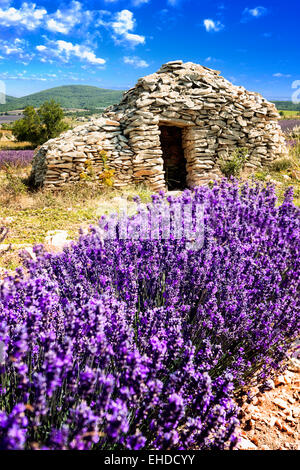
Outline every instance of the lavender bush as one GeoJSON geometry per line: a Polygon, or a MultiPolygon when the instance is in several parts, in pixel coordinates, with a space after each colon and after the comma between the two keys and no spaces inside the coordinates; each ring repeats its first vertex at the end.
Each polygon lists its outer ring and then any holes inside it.
{"type": "Polygon", "coordinates": [[[34,151],[32,150],[0,150],[0,169],[4,167],[5,165],[9,165],[17,167],[24,167],[30,164],[33,158],[34,151]]]}
{"type": "Polygon", "coordinates": [[[290,133],[294,128],[299,126],[300,124],[300,120],[298,119],[285,119],[279,121],[279,125],[280,125],[283,132],[286,133],[290,133]]]}
{"type": "Polygon", "coordinates": [[[165,207],[166,198],[163,194],[155,195],[147,211],[141,206],[136,215],[102,218],[99,226],[57,255],[45,253],[41,247],[36,247],[37,261],[25,261],[27,275],[20,270],[15,277],[7,278],[1,288],[0,301],[1,382],[0,447],[11,449],[37,448],[60,449],[194,449],[232,449],[236,443],[237,410],[233,401],[233,391],[255,380],[263,380],[282,367],[291,343],[299,334],[299,297],[300,225],[299,210],[293,205],[291,189],[287,192],[283,204],[278,208],[273,188],[224,181],[220,184],[184,192],[178,201],[168,197],[171,213],[178,207],[190,207],[192,231],[177,238],[172,231],[164,237],[163,220],[159,219],[159,237],[144,237],[139,221],[148,217],[154,229],[151,209],[165,207]],[[197,208],[204,206],[204,232],[197,232],[197,208]],[[127,238],[120,235],[125,224],[129,229],[127,238]]]}

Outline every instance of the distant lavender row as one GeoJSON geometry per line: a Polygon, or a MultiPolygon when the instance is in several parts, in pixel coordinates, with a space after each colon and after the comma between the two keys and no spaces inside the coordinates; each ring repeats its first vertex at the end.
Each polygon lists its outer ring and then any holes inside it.
{"type": "Polygon", "coordinates": [[[292,140],[287,140],[286,143],[288,147],[292,147],[292,148],[297,146],[298,143],[296,139],[290,139],[292,140]]]}
{"type": "Polygon", "coordinates": [[[23,167],[27,165],[32,162],[34,151],[32,150],[2,150],[4,151],[0,151],[0,169],[4,167],[6,163],[17,167],[23,167]]]}
{"type": "Polygon", "coordinates": [[[287,133],[291,131],[296,127],[300,126],[300,119],[289,119],[287,120],[280,120],[279,123],[283,132],[287,133]]]}

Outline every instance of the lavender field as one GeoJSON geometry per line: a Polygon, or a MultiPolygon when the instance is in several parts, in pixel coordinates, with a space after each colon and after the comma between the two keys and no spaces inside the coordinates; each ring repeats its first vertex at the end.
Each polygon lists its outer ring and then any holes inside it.
{"type": "Polygon", "coordinates": [[[8,165],[20,168],[24,167],[30,164],[33,158],[34,151],[32,150],[0,150],[0,169],[5,167],[5,165],[8,165]]]}
{"type": "Polygon", "coordinates": [[[3,281],[0,291],[1,388],[0,393],[0,449],[161,449],[234,449],[238,441],[239,410],[235,398],[238,391],[252,382],[261,384],[284,367],[291,342],[300,334],[299,270],[300,266],[300,210],[293,205],[292,188],[287,191],[282,205],[278,206],[274,186],[224,181],[211,187],[202,187],[184,191],[178,200],[157,193],[147,207],[138,203],[136,216],[104,216],[98,225],[59,254],[46,253],[40,246],[35,249],[37,260],[25,259],[25,269],[3,281]],[[188,214],[178,233],[178,224],[172,224],[166,232],[166,206],[171,214],[188,214]]]}
{"type": "Polygon", "coordinates": [[[295,128],[300,126],[300,119],[283,119],[285,120],[280,120],[279,123],[283,132],[285,133],[289,133],[290,132],[295,128]]]}

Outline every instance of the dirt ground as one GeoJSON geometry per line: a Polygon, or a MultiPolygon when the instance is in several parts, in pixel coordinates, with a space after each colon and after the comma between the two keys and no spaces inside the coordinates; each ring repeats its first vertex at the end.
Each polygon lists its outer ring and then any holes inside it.
{"type": "Polygon", "coordinates": [[[250,390],[250,398],[244,397],[244,402],[242,408],[242,416],[239,449],[248,450],[300,450],[300,357],[293,356],[290,361],[287,370],[281,375],[267,382],[267,390],[263,391],[255,387],[250,390]]]}

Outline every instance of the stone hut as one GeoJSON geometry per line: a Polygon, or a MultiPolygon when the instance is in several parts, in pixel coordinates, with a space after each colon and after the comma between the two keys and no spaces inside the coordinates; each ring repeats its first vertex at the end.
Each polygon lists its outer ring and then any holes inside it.
{"type": "Polygon", "coordinates": [[[51,188],[58,188],[86,177],[90,171],[92,178],[99,178],[107,168],[114,171],[113,179],[115,187],[122,187],[132,183],[145,183],[154,191],[162,189],[178,189],[200,185],[220,176],[219,161],[230,157],[237,148],[246,148],[249,156],[246,165],[249,169],[259,168],[276,158],[286,155],[286,145],[278,123],[279,116],[274,105],[263,98],[260,94],[246,91],[243,87],[233,85],[221,76],[219,72],[190,62],[184,63],[178,60],[163,65],[158,72],[139,79],[135,87],[125,93],[120,103],[107,109],[100,119],[90,121],[47,142],[38,149],[33,162],[32,179],[36,185],[51,188]]]}

